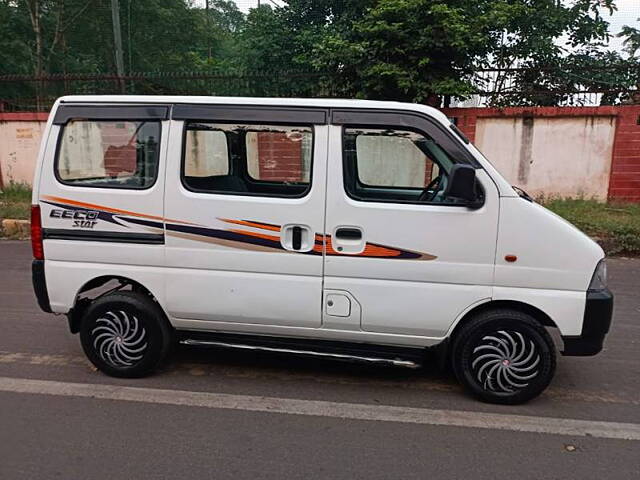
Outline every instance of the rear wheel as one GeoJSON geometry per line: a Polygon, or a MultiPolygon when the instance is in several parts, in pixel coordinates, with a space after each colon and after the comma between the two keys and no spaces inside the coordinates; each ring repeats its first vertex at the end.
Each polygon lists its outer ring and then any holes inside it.
{"type": "Polygon", "coordinates": [[[83,350],[91,362],[101,371],[111,376],[132,378],[144,376],[153,372],[167,355],[171,342],[171,331],[163,312],[153,300],[144,294],[132,292],[115,292],[96,299],[87,309],[82,319],[80,337],[83,350]]]}
{"type": "Polygon", "coordinates": [[[519,311],[500,309],[482,312],[463,326],[454,339],[452,354],[453,367],[457,378],[472,394],[486,402],[504,404],[516,404],[523,403],[539,395],[550,383],[554,375],[556,362],[554,344],[546,329],[532,317],[519,311]]]}

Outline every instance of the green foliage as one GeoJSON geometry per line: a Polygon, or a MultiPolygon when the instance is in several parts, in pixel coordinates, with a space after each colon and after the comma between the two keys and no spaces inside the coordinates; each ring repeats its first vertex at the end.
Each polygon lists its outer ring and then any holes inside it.
{"type": "Polygon", "coordinates": [[[595,200],[577,199],[555,199],[544,202],[545,206],[567,220],[599,242],[608,255],[640,255],[640,204],[608,203],[602,203],[595,200]]]}
{"type": "Polygon", "coordinates": [[[9,185],[2,189],[0,189],[0,201],[25,202],[30,202],[32,193],[31,189],[28,184],[11,182],[9,185]]]}
{"type": "MultiPolygon", "coordinates": [[[[635,53],[640,53],[640,29],[625,25],[622,29],[618,36],[624,38],[623,43],[628,54],[633,57],[637,54],[635,53]]],[[[640,22],[640,18],[637,18],[638,22],[640,22]]]]}
{"type": "Polygon", "coordinates": [[[25,74],[30,73],[29,63],[24,60],[29,57],[30,51],[29,46],[24,40],[28,36],[30,28],[28,24],[28,20],[20,9],[13,7],[10,3],[6,2],[0,1],[0,75],[5,74],[25,74]]]}
{"type": "MultiPolygon", "coordinates": [[[[244,76],[259,73],[263,78],[240,85],[211,86],[205,82],[191,81],[192,93],[318,96],[326,95],[361,98],[400,100],[439,104],[443,96],[463,97],[478,89],[473,73],[482,68],[525,68],[513,76],[514,85],[508,85],[506,74],[485,86],[507,94],[495,96],[494,104],[556,104],[562,100],[562,92],[583,88],[595,91],[609,90],[603,101],[607,103],[630,101],[621,93],[637,85],[639,38],[638,29],[626,26],[621,34],[626,38],[625,48],[630,58],[602,49],[609,36],[608,25],[601,12],[615,9],[614,0],[287,0],[282,8],[274,8],[267,2],[245,14],[239,11],[232,0],[209,0],[209,10],[194,0],[119,0],[125,70],[129,72],[187,72],[244,76]]],[[[0,74],[115,73],[115,61],[110,0],[0,0],[0,74]]],[[[0,98],[54,96],[66,93],[89,93],[117,89],[116,84],[76,83],[72,84],[33,82],[22,84],[0,83],[0,98]]],[[[124,85],[129,93],[183,93],[181,86],[152,79],[124,85]]]]}
{"type": "Polygon", "coordinates": [[[600,43],[608,39],[608,24],[599,14],[598,8],[613,8],[613,0],[580,0],[573,2],[541,0],[398,0],[381,0],[374,3],[353,21],[350,29],[329,30],[314,50],[314,66],[319,69],[328,67],[339,75],[353,95],[369,98],[404,100],[429,103],[436,94],[464,96],[472,90],[470,75],[479,67],[529,67],[529,78],[516,78],[518,85],[534,85],[533,90],[549,91],[549,80],[538,74],[545,68],[550,72],[563,70],[548,68],[558,66],[559,58],[568,57],[558,41],[563,36],[571,46],[595,49],[600,43]]]}

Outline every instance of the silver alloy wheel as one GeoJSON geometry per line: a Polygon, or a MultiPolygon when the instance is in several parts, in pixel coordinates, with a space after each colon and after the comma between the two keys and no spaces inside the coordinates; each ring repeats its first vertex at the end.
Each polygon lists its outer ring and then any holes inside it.
{"type": "Polygon", "coordinates": [[[525,339],[520,332],[500,330],[492,334],[484,336],[479,345],[475,347],[472,353],[472,362],[471,367],[480,385],[486,390],[501,393],[513,393],[528,386],[528,382],[538,375],[538,367],[541,358],[533,341],[525,339]]]}
{"type": "Polygon", "coordinates": [[[137,361],[141,360],[147,347],[146,332],[136,317],[123,311],[114,312],[109,311],[96,320],[96,327],[90,332],[93,340],[93,347],[102,360],[114,367],[120,368],[133,366],[137,361]]]}

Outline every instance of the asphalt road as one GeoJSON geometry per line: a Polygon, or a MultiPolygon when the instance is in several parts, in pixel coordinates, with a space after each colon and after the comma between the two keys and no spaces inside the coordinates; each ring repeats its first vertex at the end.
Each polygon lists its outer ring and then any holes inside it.
{"type": "Polygon", "coordinates": [[[541,397],[523,406],[505,407],[482,404],[466,396],[452,378],[431,367],[416,371],[365,366],[243,352],[179,349],[158,375],[134,381],[113,379],[96,372],[84,358],[78,339],[67,331],[66,318],[40,313],[30,286],[30,246],[26,243],[0,240],[0,479],[237,478],[332,478],[401,479],[414,478],[526,478],[640,479],[640,441],[623,439],[640,431],[640,260],[614,259],[609,262],[610,283],[616,297],[614,322],[603,353],[591,358],[560,357],[555,381],[541,397]],[[566,425],[586,425],[596,433],[563,431],[566,425]]]}

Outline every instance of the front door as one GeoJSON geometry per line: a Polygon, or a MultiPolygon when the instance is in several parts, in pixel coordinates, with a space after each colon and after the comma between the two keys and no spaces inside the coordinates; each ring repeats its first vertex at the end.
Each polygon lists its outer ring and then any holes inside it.
{"type": "MultiPolygon", "coordinates": [[[[330,131],[326,228],[327,246],[325,261],[325,292],[342,292],[352,298],[359,310],[357,318],[363,331],[379,333],[443,337],[455,319],[470,306],[491,297],[498,216],[498,194],[490,178],[475,162],[452,131],[433,119],[412,114],[353,111],[333,111],[330,131]],[[476,175],[484,196],[484,206],[473,210],[443,196],[451,166],[457,163],[476,165],[476,175]]],[[[325,296],[324,315],[333,307],[325,296]]]]}
{"type": "Polygon", "coordinates": [[[176,105],[173,111],[173,125],[165,194],[166,236],[166,291],[167,307],[176,325],[185,328],[224,329],[226,323],[232,331],[240,324],[253,325],[321,327],[322,267],[323,249],[321,240],[317,243],[315,234],[323,232],[328,128],[325,110],[230,107],[223,105],[176,105]]]}

